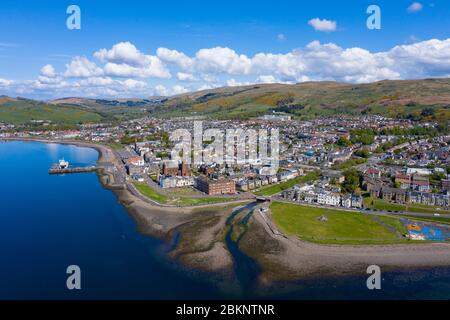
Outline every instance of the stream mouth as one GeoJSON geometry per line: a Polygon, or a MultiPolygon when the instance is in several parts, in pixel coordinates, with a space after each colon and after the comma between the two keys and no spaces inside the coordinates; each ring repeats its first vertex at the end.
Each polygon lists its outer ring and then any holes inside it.
{"type": "Polygon", "coordinates": [[[255,202],[246,205],[233,211],[233,212],[228,218],[226,222],[227,228],[228,229],[225,238],[225,242],[230,253],[232,255],[234,271],[240,287],[242,296],[247,297],[251,296],[254,288],[257,283],[258,278],[261,272],[261,268],[255,260],[244,253],[239,247],[239,241],[245,233],[246,229],[238,234],[237,238],[233,237],[236,227],[241,227],[246,228],[249,220],[252,215],[257,203],[255,202]],[[240,216],[246,214],[242,217],[240,216]]]}

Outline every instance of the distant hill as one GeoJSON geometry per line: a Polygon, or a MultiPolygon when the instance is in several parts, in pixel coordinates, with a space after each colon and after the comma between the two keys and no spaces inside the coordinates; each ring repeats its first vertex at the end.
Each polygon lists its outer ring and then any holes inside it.
{"type": "Polygon", "coordinates": [[[181,95],[172,97],[165,103],[165,108],[157,108],[154,112],[163,114],[167,116],[174,115],[200,114],[226,118],[245,118],[261,115],[272,111],[285,112],[301,118],[312,118],[316,116],[330,116],[340,114],[377,114],[395,117],[409,117],[415,119],[449,119],[450,113],[450,79],[426,79],[424,80],[394,81],[383,81],[367,84],[351,84],[332,82],[308,82],[291,85],[283,84],[267,84],[236,87],[227,87],[181,95]]]}
{"type": "Polygon", "coordinates": [[[25,123],[35,120],[50,120],[56,123],[67,123],[71,124],[109,120],[123,120],[148,115],[158,117],[181,117],[199,115],[222,119],[244,119],[274,112],[284,112],[300,119],[309,119],[319,116],[374,114],[420,120],[435,120],[448,123],[450,116],[450,79],[424,79],[426,80],[383,81],[367,84],[352,84],[332,82],[308,82],[291,85],[285,84],[260,84],[236,87],[225,87],[168,97],[155,97],[143,99],[91,99],[75,97],[63,98],[46,102],[0,96],[0,122],[25,123]]]}

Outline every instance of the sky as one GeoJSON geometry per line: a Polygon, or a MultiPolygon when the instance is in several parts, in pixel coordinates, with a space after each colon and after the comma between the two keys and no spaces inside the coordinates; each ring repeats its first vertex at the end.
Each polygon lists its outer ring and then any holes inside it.
{"type": "Polygon", "coordinates": [[[0,5],[0,94],[41,99],[52,99],[73,96],[84,97],[123,98],[171,95],[223,86],[232,86],[259,83],[292,83],[328,80],[352,83],[365,83],[388,79],[416,79],[434,77],[450,77],[450,1],[442,0],[374,0],[308,1],[296,0],[234,1],[147,1],[59,0],[21,1],[1,0],[0,5]],[[366,12],[369,5],[378,5],[381,13],[381,29],[368,29],[366,22],[370,15],[366,12]],[[77,5],[80,10],[79,20],[75,20],[67,10],[70,5],[77,5]],[[80,20],[80,29],[68,29],[67,19],[71,22],[80,20]]]}

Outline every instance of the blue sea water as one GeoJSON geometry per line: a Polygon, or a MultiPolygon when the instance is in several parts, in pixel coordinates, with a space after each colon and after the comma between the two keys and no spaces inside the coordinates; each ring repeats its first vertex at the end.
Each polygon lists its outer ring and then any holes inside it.
{"type": "MultiPolygon", "coordinates": [[[[167,263],[161,241],[139,233],[134,222],[112,192],[102,187],[95,173],[54,176],[48,175],[49,166],[62,158],[80,166],[94,165],[98,157],[96,150],[74,146],[31,142],[0,142],[0,299],[211,299],[236,298],[218,290],[216,286],[198,277],[187,276],[183,268],[176,268],[167,263]],[[78,265],[81,269],[81,290],[68,290],[66,286],[66,268],[70,265],[78,265]]],[[[345,278],[299,281],[296,287],[282,294],[274,291],[266,298],[311,299],[450,299],[450,269],[431,269],[383,274],[382,291],[369,291],[366,286],[366,274],[345,278]]],[[[236,270],[242,270],[239,279],[251,272],[259,272],[253,261],[238,251],[238,247],[233,245],[231,249],[236,265],[236,270]]],[[[242,298],[260,297],[259,293],[244,289],[245,294],[242,298]]],[[[253,288],[253,284],[245,279],[240,279],[244,285],[253,288]]],[[[249,279],[256,279],[258,275],[248,274],[249,279]]]]}

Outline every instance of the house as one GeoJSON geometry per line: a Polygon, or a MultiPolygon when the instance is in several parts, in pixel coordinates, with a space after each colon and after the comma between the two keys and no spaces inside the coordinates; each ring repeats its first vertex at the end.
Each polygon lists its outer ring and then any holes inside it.
{"type": "Polygon", "coordinates": [[[351,206],[354,208],[362,208],[363,204],[363,200],[362,196],[354,194],[352,194],[351,199],[351,206]]]}
{"type": "Polygon", "coordinates": [[[322,175],[324,179],[329,180],[327,181],[335,180],[337,184],[338,183],[343,183],[345,180],[345,176],[341,173],[338,171],[324,171],[322,175]]]}
{"type": "Polygon", "coordinates": [[[352,203],[351,198],[351,196],[349,195],[343,195],[341,201],[342,206],[346,208],[350,208],[352,203]]]}
{"type": "Polygon", "coordinates": [[[397,188],[386,187],[382,187],[381,192],[381,198],[386,201],[393,201],[399,203],[406,203],[407,198],[407,194],[405,190],[397,188]]]}
{"type": "Polygon", "coordinates": [[[340,204],[340,196],[339,194],[330,192],[323,191],[317,194],[317,203],[320,204],[328,205],[333,206],[339,206],[340,204]]]}
{"type": "Polygon", "coordinates": [[[145,161],[144,161],[143,157],[139,156],[134,156],[136,157],[132,157],[128,158],[128,164],[134,166],[139,166],[141,167],[145,165],[145,161]]]}
{"type": "Polygon", "coordinates": [[[380,178],[381,176],[381,171],[375,168],[370,168],[365,172],[366,174],[367,175],[372,178],[380,178]]]}
{"type": "Polygon", "coordinates": [[[400,188],[403,189],[407,190],[411,188],[411,176],[409,175],[400,174],[395,176],[395,182],[398,183],[400,188]]]}
{"type": "Polygon", "coordinates": [[[411,184],[413,190],[421,192],[427,192],[431,190],[428,177],[426,178],[418,176],[413,176],[413,178],[411,184]]]}

